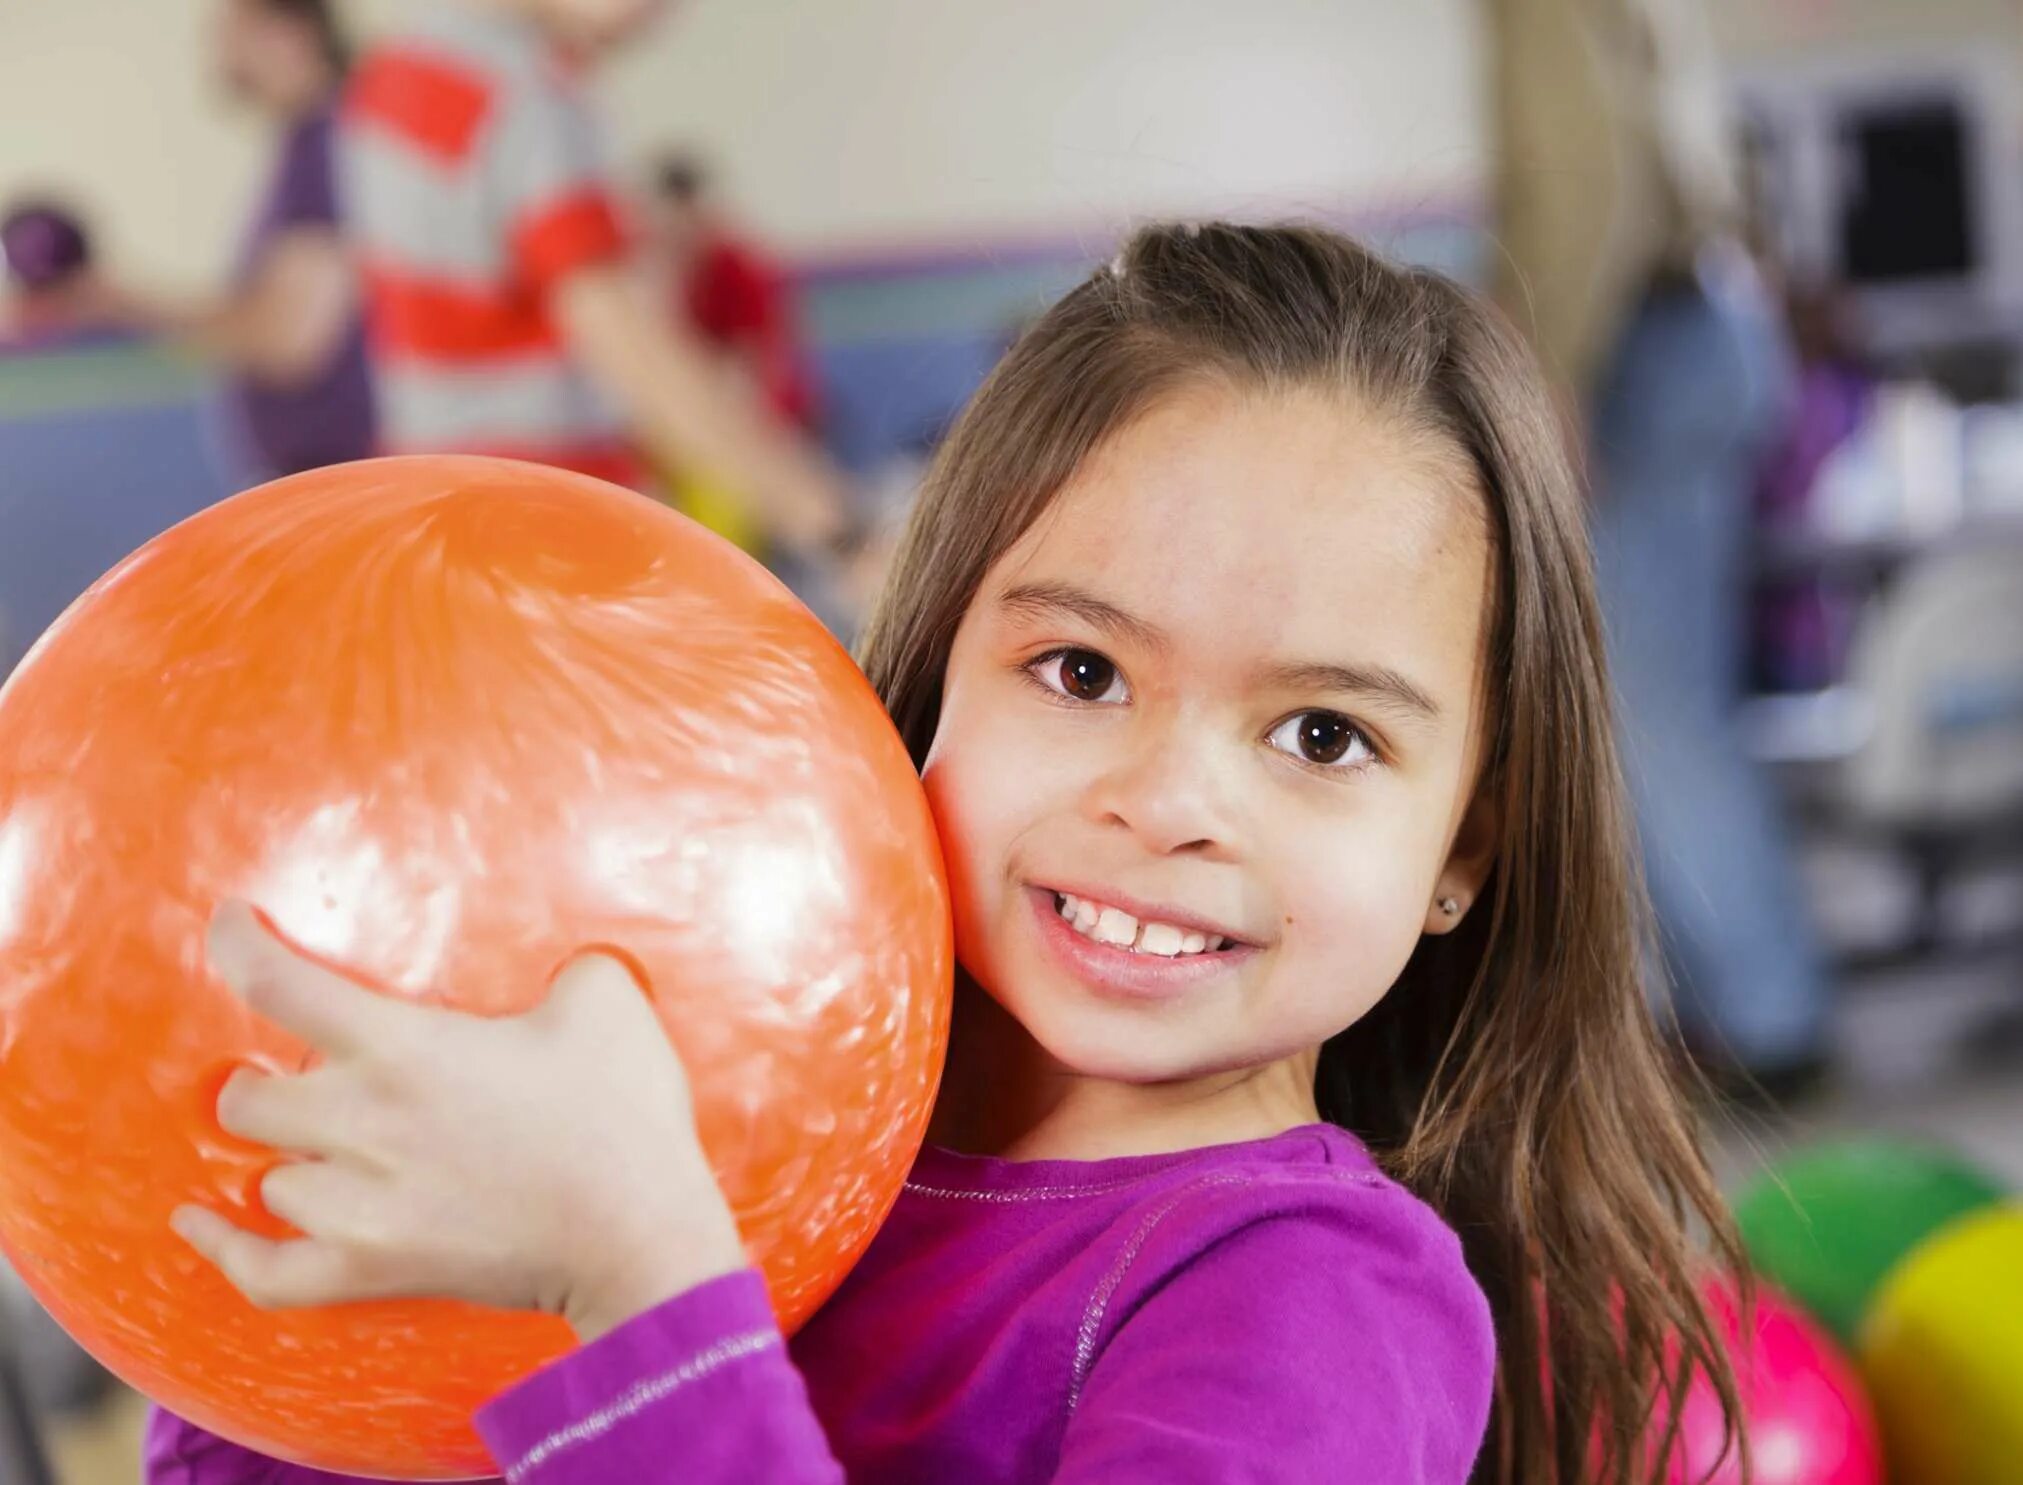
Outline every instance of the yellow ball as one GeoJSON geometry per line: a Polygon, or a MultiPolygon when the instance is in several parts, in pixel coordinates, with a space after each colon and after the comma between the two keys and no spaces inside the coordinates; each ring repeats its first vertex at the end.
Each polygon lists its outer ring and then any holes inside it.
{"type": "Polygon", "coordinates": [[[1861,1333],[1860,1358],[1885,1435],[1892,1479],[1915,1485],[2012,1485],[2023,1478],[2023,1205],[2011,1203],[1968,1216],[1942,1229],[1905,1258],[1886,1279],[1861,1333]]]}
{"type": "Polygon", "coordinates": [[[764,533],[752,513],[750,501],[726,485],[704,474],[675,471],[665,475],[670,505],[753,555],[761,555],[765,542],[764,533]]]}

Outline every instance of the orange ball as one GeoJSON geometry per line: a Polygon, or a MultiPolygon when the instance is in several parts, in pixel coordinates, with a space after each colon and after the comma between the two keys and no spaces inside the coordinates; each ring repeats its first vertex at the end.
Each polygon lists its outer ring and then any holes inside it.
{"type": "Polygon", "coordinates": [[[247,898],[295,942],[394,993],[495,1015],[526,1009],[576,947],[607,942],[635,955],[695,1085],[701,1135],[788,1330],[831,1293],[890,1208],[922,1136],[945,1045],[952,957],[947,886],[918,776],[874,694],[839,645],[777,581],[732,546],[652,501],[597,481],[521,463],[469,458],[397,458],[298,475],[221,503],[145,546],[78,600],[0,692],[0,1243],[56,1319],[123,1379],[198,1424],[274,1456],[333,1471],[416,1480],[492,1474],[469,1420],[476,1406],[571,1346],[560,1320],[442,1302],[373,1304],[271,1314],[254,1311],[168,1229],[171,1210],[194,1200],[279,1236],[254,1192],[275,1155],[222,1134],[213,1099],[235,1065],[298,1069],[306,1049],[248,1013],[205,968],[203,931],[219,899],[247,898]]]}

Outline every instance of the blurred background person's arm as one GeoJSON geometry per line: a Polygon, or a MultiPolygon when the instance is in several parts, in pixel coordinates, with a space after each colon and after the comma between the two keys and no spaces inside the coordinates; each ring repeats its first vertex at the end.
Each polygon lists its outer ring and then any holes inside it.
{"type": "Polygon", "coordinates": [[[780,542],[802,554],[820,556],[849,544],[854,533],[846,487],[818,450],[795,431],[771,420],[751,393],[699,337],[670,326],[624,264],[614,262],[577,269],[554,285],[551,303],[571,350],[620,405],[635,438],[656,460],[671,466],[696,466],[750,495],[764,524],[780,542]]]}
{"type": "Polygon", "coordinates": [[[337,354],[358,311],[354,273],[338,233],[332,228],[297,227],[285,231],[264,248],[247,276],[225,293],[209,298],[127,293],[124,297],[125,319],[141,328],[189,340],[244,375],[273,385],[298,385],[317,376],[337,354]]]}

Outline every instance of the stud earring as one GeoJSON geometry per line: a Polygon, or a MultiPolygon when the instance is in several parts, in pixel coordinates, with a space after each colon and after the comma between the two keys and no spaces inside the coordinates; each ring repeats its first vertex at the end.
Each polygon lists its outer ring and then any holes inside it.
{"type": "Polygon", "coordinates": [[[1460,908],[1460,902],[1452,896],[1441,899],[1438,905],[1443,914],[1450,917],[1458,915],[1460,908]]]}

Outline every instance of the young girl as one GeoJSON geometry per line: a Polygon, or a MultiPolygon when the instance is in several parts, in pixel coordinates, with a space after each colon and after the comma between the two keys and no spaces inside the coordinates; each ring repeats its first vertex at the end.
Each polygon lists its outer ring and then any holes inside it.
{"type": "MultiPolygon", "coordinates": [[[[1644,1480],[1693,1368],[1734,1398],[1682,1228],[1693,1214],[1736,1256],[1638,984],[1642,909],[1628,849],[1578,491],[1556,413],[1514,332],[1447,280],[1394,267],[1324,231],[1215,226],[1147,230],[1028,332],[984,387],[940,454],[864,646],[865,665],[922,768],[952,869],[961,969],[951,1053],[927,1151],[870,1252],[812,1324],[784,1345],[694,1136],[681,1069],[623,968],[584,957],[531,1017],[484,1022],[373,995],[296,957],[239,906],[220,912],[212,955],[228,982],[326,1053],[317,1072],[229,1084],[219,1114],[232,1131],[309,1158],[278,1166],[262,1195],[304,1237],[275,1245],[189,1208],[177,1228],[255,1302],[273,1307],[424,1293],[562,1313],[585,1345],[485,1408],[478,1422],[505,1479],[554,1485],[755,1482],[1467,1481],[1644,1480]]],[[[315,1479],[160,1416],[149,1449],[153,1485],[293,1485],[315,1479]]]]}

